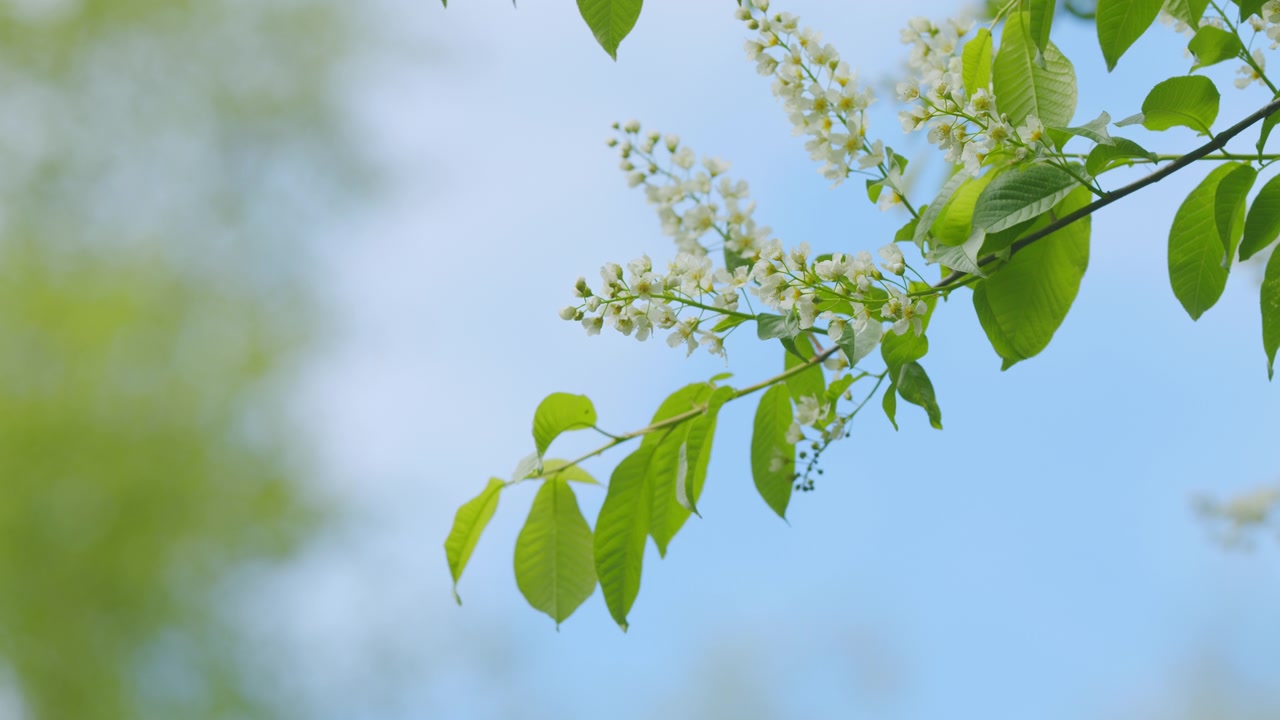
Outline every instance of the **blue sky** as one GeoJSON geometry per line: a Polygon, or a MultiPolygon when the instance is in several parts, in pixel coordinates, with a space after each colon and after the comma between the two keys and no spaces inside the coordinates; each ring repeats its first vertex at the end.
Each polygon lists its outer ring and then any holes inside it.
{"type": "MultiPolygon", "coordinates": [[[[1091,264],[1075,306],[1047,352],[1002,374],[963,291],[938,310],[925,363],[937,389],[947,430],[932,431],[922,411],[907,405],[897,434],[877,411],[858,417],[851,438],[828,453],[818,492],[795,497],[785,525],[755,495],[748,464],[750,401],[723,411],[704,500],[663,561],[651,552],[628,635],[617,631],[597,593],[560,629],[525,605],[515,586],[510,553],[535,488],[508,490],[460,585],[466,605],[454,607],[441,545],[456,507],[531,450],[530,421],[538,400],[554,390],[588,394],[610,430],[638,428],[670,390],[725,370],[721,360],[607,334],[592,338],[556,317],[577,275],[593,276],[602,262],[674,254],[641,194],[628,189],[604,140],[611,121],[633,117],[733,163],[732,175],[750,181],[757,214],[787,246],[806,240],[818,251],[875,250],[905,219],[870,206],[856,183],[830,189],[741,50],[743,31],[728,3],[650,3],[615,65],[597,47],[570,4],[460,0],[445,12],[433,3],[383,2],[397,51],[352,68],[350,88],[358,124],[392,174],[382,202],[334,231],[344,240],[325,257],[339,335],[311,376],[303,407],[325,449],[326,473],[360,519],[296,572],[308,580],[290,626],[305,655],[296,677],[319,699],[314,717],[555,718],[739,717],[1024,718],[1173,717],[1196,698],[1220,691],[1246,707],[1280,684],[1280,569],[1274,542],[1244,554],[1217,546],[1191,507],[1195,494],[1226,496],[1280,480],[1278,388],[1267,382],[1257,317],[1258,268],[1239,267],[1219,305],[1193,324],[1168,289],[1164,246],[1175,208],[1209,167],[1186,171],[1094,217],[1091,264]]],[[[879,92],[871,133],[925,161],[923,138],[902,139],[890,88],[904,66],[896,31],[914,14],[942,18],[960,8],[945,2],[841,3],[795,0],[785,5],[823,33],[879,92]]],[[[1080,75],[1078,121],[1136,113],[1147,88],[1190,67],[1177,35],[1157,27],[1107,76],[1089,25],[1062,18],[1056,37],[1080,75]]],[[[735,382],[746,385],[781,368],[781,350],[738,335],[730,346],[735,382]]],[[[1223,67],[1222,127],[1266,102],[1261,90],[1235,91],[1223,67]]],[[[1175,152],[1196,142],[1188,132],[1127,133],[1155,151],[1175,152]]],[[[579,498],[592,519],[604,492],[585,489],[579,498]]],[[[589,469],[605,478],[621,455],[594,460],[589,469]]],[[[555,455],[587,447],[591,439],[572,436],[555,455]]]]}

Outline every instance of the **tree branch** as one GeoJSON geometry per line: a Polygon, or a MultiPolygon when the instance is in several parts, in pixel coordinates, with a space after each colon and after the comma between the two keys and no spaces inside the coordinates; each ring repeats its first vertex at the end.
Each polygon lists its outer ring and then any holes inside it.
{"type": "MultiPolygon", "coordinates": [[[[1088,216],[1100,209],[1162,179],[1224,147],[1227,142],[1246,129],[1280,110],[1280,96],[1267,105],[1220,133],[1208,142],[1160,169],[1135,182],[1120,188],[1026,236],[1013,243],[1010,247],[1011,255],[1076,221],[1088,216]]],[[[936,289],[949,289],[968,277],[969,273],[954,271],[932,286],[936,289]]],[[[998,256],[993,254],[977,259],[977,265],[981,267],[996,261],[998,256]]]]}

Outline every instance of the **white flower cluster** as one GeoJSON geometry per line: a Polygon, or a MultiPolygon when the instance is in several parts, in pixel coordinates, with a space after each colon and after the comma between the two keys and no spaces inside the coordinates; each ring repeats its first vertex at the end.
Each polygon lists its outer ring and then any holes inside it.
{"type": "Polygon", "coordinates": [[[639,121],[631,120],[624,124],[613,124],[622,136],[608,139],[608,144],[618,149],[621,157],[620,168],[626,173],[631,187],[644,186],[647,200],[657,208],[663,232],[674,240],[680,252],[701,255],[720,246],[753,261],[772,230],[768,227],[758,226],[752,217],[756,204],[748,198],[748,185],[744,180],[734,181],[725,176],[730,164],[717,158],[704,156],[699,164],[697,155],[675,135],[650,131],[642,133],[639,121]],[[702,241],[709,234],[713,234],[714,245],[709,246],[702,241]]]}
{"type": "Polygon", "coordinates": [[[1197,498],[1199,513],[1216,525],[1223,542],[1229,545],[1247,547],[1251,545],[1251,535],[1260,530],[1269,529],[1280,531],[1280,487],[1263,487],[1221,503],[1209,498],[1197,498]]]}
{"type": "Polygon", "coordinates": [[[1028,117],[1024,125],[1015,131],[1007,117],[998,112],[995,99],[989,87],[975,89],[970,97],[965,91],[962,72],[962,40],[972,27],[972,21],[964,18],[950,19],[940,26],[925,18],[912,18],[901,32],[901,41],[912,46],[909,65],[919,78],[911,78],[897,85],[898,100],[911,105],[898,116],[906,133],[927,128],[929,142],[946,151],[945,159],[951,164],[963,164],[967,173],[978,174],[985,157],[996,150],[1011,146],[1017,159],[1036,154],[1045,147],[1043,126],[1035,116],[1028,117]]]}
{"type": "MultiPolygon", "coordinates": [[[[918,336],[922,331],[921,318],[929,311],[924,301],[914,301],[895,284],[887,282],[868,252],[862,251],[853,256],[837,253],[826,259],[810,262],[810,245],[803,243],[784,253],[779,242],[771,241],[751,270],[750,279],[756,283],[747,290],[775,311],[785,315],[795,312],[800,330],[812,328],[819,317],[828,320],[827,335],[838,343],[847,331],[862,332],[870,322],[878,322],[878,318],[894,323],[893,331],[899,335],[912,328],[918,336]],[[825,308],[840,300],[848,301],[851,312],[839,315],[825,308]],[[880,292],[872,292],[873,283],[879,286],[880,292]]],[[[890,244],[880,249],[884,270],[893,275],[903,275],[907,269],[902,253],[896,245],[890,244]]]]}
{"type": "Polygon", "coordinates": [[[712,354],[724,356],[723,334],[714,327],[723,316],[738,315],[739,291],[748,281],[748,271],[745,266],[732,273],[724,268],[714,268],[710,257],[704,254],[681,252],[671,261],[664,272],[656,272],[649,257],[643,256],[628,263],[625,275],[622,267],[610,262],[601,268],[601,285],[595,290],[591,289],[584,278],[578,278],[573,293],[582,303],[561,308],[560,317],[565,320],[579,321],[590,335],[598,334],[606,324],[624,335],[645,341],[657,330],[671,330],[666,342],[672,347],[686,346],[688,355],[701,344],[712,354]],[[695,310],[696,314],[681,315],[687,310],[695,310]]]}
{"type": "Polygon", "coordinates": [[[821,34],[808,27],[800,29],[798,17],[788,13],[769,14],[769,0],[747,0],[735,15],[757,34],[744,44],[748,58],[755,62],[759,73],[773,78],[772,92],[781,100],[796,133],[809,138],[805,146],[813,160],[823,163],[822,175],[836,183],[842,182],[852,172],[882,167],[884,161],[883,149],[878,143],[873,147],[866,139],[866,109],[875,100],[872,90],[858,86],[856,73],[831,45],[823,43],[821,34]]]}

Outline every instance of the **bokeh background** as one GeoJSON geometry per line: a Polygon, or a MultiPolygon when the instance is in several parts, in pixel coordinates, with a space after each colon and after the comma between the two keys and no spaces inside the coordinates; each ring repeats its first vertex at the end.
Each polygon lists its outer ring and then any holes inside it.
{"type": "MultiPolygon", "coordinates": [[[[650,3],[615,65],[595,44],[571,3],[457,0],[451,8],[405,0],[0,0],[0,718],[792,718],[1271,718],[1280,712],[1280,549],[1265,529],[1243,546],[1196,512],[1198,498],[1228,499],[1280,482],[1280,410],[1259,341],[1256,264],[1238,269],[1220,305],[1192,324],[1166,287],[1164,241],[1176,205],[1208,168],[1186,171],[1095,216],[1092,266],[1069,318],[1045,354],[1003,374],[963,294],[941,308],[926,362],[944,410],[944,433],[909,406],[898,434],[875,412],[858,418],[852,438],[829,452],[817,492],[796,497],[785,525],[754,494],[747,457],[750,406],[725,409],[704,501],[664,561],[651,555],[628,635],[613,626],[597,593],[558,631],[515,590],[510,553],[534,488],[508,489],[453,601],[441,546],[456,507],[529,452],[532,409],[553,390],[590,394],[610,430],[640,427],[667,391],[725,370],[721,360],[611,335],[592,338],[554,316],[576,279],[607,261],[671,254],[639,192],[629,191],[605,140],[610,122],[633,117],[733,163],[779,238],[825,251],[878,248],[903,220],[871,207],[854,183],[833,189],[820,177],[743,52],[732,3],[650,3]]],[[[787,7],[821,30],[879,91],[872,132],[914,157],[923,191],[940,170],[922,143],[901,140],[890,88],[904,70],[897,31],[911,15],[947,16],[963,9],[952,2],[841,3],[795,0],[787,7]]],[[[1157,27],[1107,76],[1089,24],[1061,17],[1058,41],[1081,75],[1080,120],[1136,113],[1146,88],[1189,67],[1179,35],[1157,27]]],[[[780,350],[745,341],[729,348],[743,385],[779,369],[780,350]]],[[[1267,100],[1259,90],[1234,91],[1225,65],[1222,119],[1241,117],[1267,100]]],[[[1191,146],[1191,133],[1131,136],[1164,153],[1191,146]]],[[[603,491],[579,491],[591,518],[603,491]]],[[[616,456],[590,466],[606,478],[616,456]]]]}

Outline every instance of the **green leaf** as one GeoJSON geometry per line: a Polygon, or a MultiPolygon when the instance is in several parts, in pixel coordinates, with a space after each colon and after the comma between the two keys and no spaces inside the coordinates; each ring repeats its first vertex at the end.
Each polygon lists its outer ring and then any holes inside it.
{"type": "Polygon", "coordinates": [[[913,240],[918,247],[923,249],[924,240],[932,228],[935,221],[942,213],[948,203],[961,186],[969,179],[965,173],[955,173],[948,179],[932,202],[923,208],[915,229],[913,240]]]}
{"type": "MultiPolygon", "coordinates": [[[[825,391],[825,380],[822,364],[812,364],[809,368],[787,378],[786,383],[793,399],[798,402],[801,397],[810,396],[821,398],[825,391]]],[[[814,350],[811,342],[807,334],[801,334],[795,340],[799,357],[795,354],[788,352],[785,357],[784,368],[788,370],[794,367],[804,364],[814,356],[814,350]]]]}
{"type": "Polygon", "coordinates": [[[1262,330],[1264,347],[1268,360],[1268,379],[1273,378],[1275,359],[1280,343],[1280,252],[1274,252],[1269,260],[1265,273],[1261,291],[1262,330]]]}
{"type": "Polygon", "coordinates": [[[983,27],[978,29],[976,36],[965,43],[962,55],[962,76],[966,94],[970,96],[978,89],[988,89],[992,76],[993,42],[990,31],[983,27]]]}
{"type": "Polygon", "coordinates": [[[1095,177],[1108,170],[1121,165],[1130,165],[1134,160],[1143,159],[1154,163],[1157,159],[1157,155],[1146,150],[1135,142],[1125,138],[1113,138],[1113,145],[1098,145],[1091,150],[1085,162],[1085,169],[1088,174],[1095,177]]]}
{"type": "Polygon", "coordinates": [[[1043,163],[1038,163],[1019,168],[1014,168],[1000,174],[983,190],[976,203],[973,214],[973,226],[994,233],[1043,214],[1072,192],[1079,184],[1070,174],[1055,166],[1043,163]]]}
{"type": "Polygon", "coordinates": [[[1110,137],[1107,127],[1111,121],[1110,115],[1104,111],[1098,117],[1082,126],[1059,129],[1061,132],[1086,138],[1100,145],[1111,146],[1115,141],[1110,137]]]}
{"type": "Polygon", "coordinates": [[[755,417],[751,448],[751,455],[753,479],[759,493],[772,510],[784,519],[795,479],[795,445],[785,440],[793,419],[790,394],[785,386],[775,385],[767,390],[761,398],[755,417]]]}
{"type": "Polygon", "coordinates": [[[1164,7],[1172,16],[1186,23],[1192,28],[1198,28],[1210,0],[1168,0],[1164,7]]]}
{"type": "Polygon", "coordinates": [[[694,514],[699,514],[696,505],[704,485],[710,462],[712,446],[718,413],[721,406],[735,395],[735,391],[728,387],[720,387],[715,390],[709,399],[707,413],[691,421],[687,439],[683,474],[678,474],[676,485],[676,499],[680,505],[694,514]]]}
{"type": "Polygon", "coordinates": [[[882,408],[896,431],[900,429],[896,421],[896,405],[897,391],[896,384],[891,383],[890,387],[886,391],[882,399],[882,408]]]}
{"type": "Polygon", "coordinates": [[[1168,262],[1171,285],[1175,295],[1194,321],[1217,302],[1225,287],[1229,271],[1225,263],[1224,242],[1220,236],[1216,218],[1216,199],[1218,184],[1238,167],[1239,163],[1228,163],[1215,168],[1187,197],[1176,213],[1169,236],[1168,262]]]}
{"type": "Polygon", "coordinates": [[[751,319],[750,317],[739,315],[732,315],[725,317],[713,327],[713,332],[718,333],[722,333],[739,325],[751,319]]]}
{"type": "Polygon", "coordinates": [[[645,547],[649,532],[649,494],[646,480],[649,461],[654,447],[641,444],[640,448],[622,460],[612,474],[607,494],[598,516],[594,540],[594,553],[596,573],[608,608],[612,617],[625,632],[628,628],[627,616],[639,591],[645,547]]]}
{"type": "Polygon", "coordinates": [[[930,380],[922,366],[915,362],[911,362],[903,365],[894,384],[903,399],[926,410],[932,427],[938,430],[942,430],[941,412],[938,406],[934,389],[930,380]]]}
{"type": "Polygon", "coordinates": [[[1206,25],[1198,30],[1188,45],[1188,49],[1195,55],[1196,61],[1192,71],[1238,57],[1244,50],[1239,38],[1233,33],[1210,25],[1206,25]]]}
{"type": "Polygon", "coordinates": [[[877,322],[869,322],[862,331],[855,331],[851,325],[845,332],[838,344],[845,354],[851,367],[855,366],[875,349],[880,342],[883,332],[883,326],[877,322]]]}
{"type": "Polygon", "coordinates": [[[572,489],[566,480],[555,479],[544,482],[534,500],[526,521],[517,538],[514,563],[517,586],[531,606],[549,615],[559,627],[594,591],[596,584],[592,532],[581,512],[572,489]]]}
{"type": "Polygon", "coordinates": [[[1056,6],[1056,0],[1020,0],[1020,8],[1028,12],[1030,22],[1029,31],[1033,42],[1037,49],[1043,54],[1047,47],[1050,40],[1051,28],[1056,6]]]}
{"type": "Polygon", "coordinates": [[[597,423],[597,417],[592,402],[586,396],[563,393],[553,393],[545,398],[536,409],[533,424],[533,431],[538,457],[544,455],[551,442],[563,432],[592,427],[597,423]]]}
{"type": "Polygon", "coordinates": [[[601,47],[616,61],[616,52],[620,43],[632,30],[641,12],[643,0],[578,0],[578,7],[581,15],[593,33],[601,47]]]}
{"type": "Polygon", "coordinates": [[[1280,121],[1280,112],[1275,112],[1264,119],[1261,127],[1259,139],[1256,146],[1259,154],[1263,153],[1270,134],[1273,129],[1280,121]]]}
{"type": "Polygon", "coordinates": [[[1247,196],[1256,178],[1256,170],[1248,165],[1240,164],[1222,178],[1215,192],[1214,209],[1216,226],[1219,238],[1223,244],[1224,255],[1223,262],[1228,269],[1234,260],[1237,245],[1240,243],[1246,219],[1245,212],[1247,196]]]}
{"type": "MultiPolygon", "coordinates": [[[[728,387],[713,388],[706,384],[690,386],[701,389],[693,399],[699,407],[706,406],[706,413],[685,421],[666,430],[645,436],[657,438],[647,469],[647,483],[650,494],[650,510],[649,531],[663,558],[671,540],[685,524],[699,496],[705,476],[710,449],[709,444],[719,408],[734,391],[728,387]],[[681,502],[682,492],[685,502],[681,502]]],[[[685,413],[691,406],[679,411],[685,413]]]]}
{"type": "Polygon", "coordinates": [[[1142,104],[1143,126],[1150,130],[1162,131],[1176,126],[1188,127],[1201,134],[1208,135],[1219,110],[1220,95],[1212,80],[1202,76],[1179,76],[1163,81],[1155,86],[1142,104]]]}
{"type": "Polygon", "coordinates": [[[1262,7],[1267,0],[1237,0],[1237,4],[1240,9],[1240,17],[1243,22],[1253,15],[1260,15],[1262,7]]]}
{"type": "Polygon", "coordinates": [[[763,340],[778,338],[788,339],[793,338],[800,333],[799,321],[794,313],[783,316],[761,313],[756,316],[758,339],[763,340]]]}
{"type": "Polygon", "coordinates": [[[1164,4],[1164,0],[1097,0],[1096,23],[1098,39],[1109,71],[1113,70],[1122,55],[1154,22],[1164,4]]]}
{"type": "Polygon", "coordinates": [[[557,459],[549,459],[543,462],[542,471],[537,477],[544,479],[553,479],[597,485],[600,483],[578,465],[570,465],[567,460],[557,459]]]}
{"type": "MultiPolygon", "coordinates": [[[[1085,217],[1014,253],[1005,265],[975,287],[973,301],[979,319],[995,350],[1004,360],[1004,369],[1041,352],[1049,343],[1071,307],[1088,264],[1089,250],[1090,218],[1085,217]]],[[[1060,218],[1088,204],[1090,195],[1087,189],[1079,188],[1052,210],[1060,218]]]]}
{"type": "Polygon", "coordinates": [[[461,599],[457,592],[457,584],[483,531],[496,509],[500,492],[505,483],[497,478],[491,478],[485,489],[477,496],[460,507],[456,512],[454,522],[444,546],[453,581],[453,593],[456,601],[461,605],[461,599]]]}
{"type": "Polygon", "coordinates": [[[952,270],[956,270],[980,277],[986,277],[978,262],[979,255],[987,236],[985,231],[979,229],[973,233],[963,245],[949,247],[945,245],[931,255],[930,260],[952,270]]]}
{"type": "Polygon", "coordinates": [[[919,217],[914,217],[895,233],[894,240],[896,242],[913,240],[917,226],[919,221],[919,217]]]}
{"type": "Polygon", "coordinates": [[[932,234],[939,244],[947,246],[958,246],[963,244],[972,236],[974,210],[980,196],[989,185],[1002,171],[994,170],[981,176],[969,178],[960,186],[946,203],[942,211],[933,223],[932,234]]]}
{"type": "Polygon", "coordinates": [[[993,68],[994,95],[1015,128],[1023,124],[1028,115],[1034,115],[1047,127],[1064,127],[1070,124],[1076,108],[1077,91],[1074,67],[1051,41],[1042,52],[1043,63],[1037,62],[1038,51],[1030,36],[1031,22],[1028,12],[1013,13],[1006,22],[993,68]]]}
{"type": "Polygon", "coordinates": [[[1249,209],[1243,233],[1243,239],[1239,247],[1239,258],[1243,261],[1265,249],[1280,236],[1280,176],[1276,176],[1267,182],[1258,193],[1249,209]]]}
{"type": "MultiPolygon", "coordinates": [[[[900,335],[891,332],[884,335],[881,344],[881,354],[890,372],[890,379],[896,378],[904,364],[921,359],[927,354],[929,345],[927,335],[923,333],[917,337],[913,331],[908,331],[900,335]]],[[[929,309],[922,321],[923,329],[926,331],[936,308],[937,296],[930,296],[925,301],[929,309]]],[[[928,288],[913,282],[911,289],[928,288]]]]}

